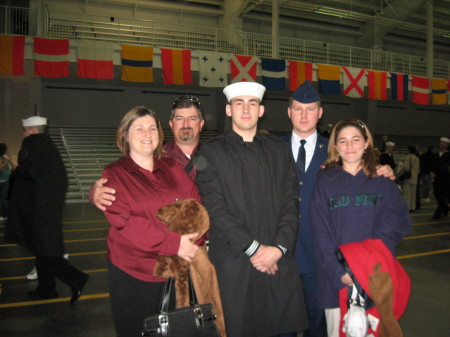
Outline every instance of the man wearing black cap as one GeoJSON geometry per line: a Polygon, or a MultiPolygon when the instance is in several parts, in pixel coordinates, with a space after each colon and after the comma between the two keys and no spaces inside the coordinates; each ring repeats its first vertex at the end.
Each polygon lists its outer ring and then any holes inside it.
{"type": "Polygon", "coordinates": [[[299,198],[300,202],[299,215],[299,229],[295,252],[295,257],[301,276],[309,324],[309,329],[304,332],[303,337],[327,337],[324,310],[318,307],[316,303],[316,265],[314,261],[313,243],[309,217],[309,205],[317,174],[320,170],[327,157],[328,139],[318,134],[316,126],[323,113],[319,96],[316,90],[309,81],[305,81],[292,95],[289,100],[288,114],[293,126],[293,133],[282,138],[288,143],[293,158],[296,163],[297,175],[299,182],[299,198]]]}
{"type": "Polygon", "coordinates": [[[196,181],[202,200],[208,211],[211,220],[209,255],[217,271],[224,312],[227,336],[234,337],[268,337],[305,330],[307,323],[301,284],[293,254],[298,226],[297,214],[298,210],[295,169],[286,146],[278,137],[257,132],[258,119],[264,114],[264,108],[260,103],[265,90],[265,86],[252,82],[238,82],[228,86],[223,90],[227,98],[226,113],[231,118],[232,128],[222,136],[204,143],[200,149],[196,181]]]}
{"type": "MultiPolygon", "coordinates": [[[[289,100],[288,115],[291,120],[293,127],[292,133],[283,137],[291,150],[292,157],[296,163],[296,167],[298,182],[300,207],[299,212],[299,228],[295,251],[295,257],[301,276],[309,324],[309,329],[303,333],[303,337],[327,337],[324,309],[317,306],[316,271],[317,267],[314,258],[314,250],[309,211],[310,200],[313,192],[317,175],[322,168],[327,157],[328,139],[320,135],[317,131],[317,124],[323,113],[320,98],[316,90],[310,81],[304,81],[292,94],[289,100]]],[[[387,165],[378,168],[377,173],[395,180],[392,169],[387,165]]]]}

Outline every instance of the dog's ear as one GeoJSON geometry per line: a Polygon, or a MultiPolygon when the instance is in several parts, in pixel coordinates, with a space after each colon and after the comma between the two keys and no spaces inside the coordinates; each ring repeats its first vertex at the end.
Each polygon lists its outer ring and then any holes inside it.
{"type": "Polygon", "coordinates": [[[162,222],[166,224],[170,227],[170,225],[174,216],[178,213],[179,209],[182,207],[181,202],[177,201],[170,204],[166,205],[162,207],[156,211],[156,215],[162,222]]]}

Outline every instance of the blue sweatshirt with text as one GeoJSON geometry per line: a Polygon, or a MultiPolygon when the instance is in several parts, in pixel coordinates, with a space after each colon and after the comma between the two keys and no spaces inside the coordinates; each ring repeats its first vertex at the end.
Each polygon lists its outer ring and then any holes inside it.
{"type": "Polygon", "coordinates": [[[343,266],[339,263],[336,253],[340,245],[372,238],[380,238],[394,255],[395,247],[412,228],[412,223],[407,206],[396,184],[388,178],[382,177],[368,178],[362,169],[354,176],[340,168],[331,168],[320,173],[317,180],[310,206],[311,225],[313,234],[316,260],[319,266],[318,273],[318,305],[323,308],[334,308],[339,306],[338,291],[345,286],[340,280],[345,273],[343,266]]]}

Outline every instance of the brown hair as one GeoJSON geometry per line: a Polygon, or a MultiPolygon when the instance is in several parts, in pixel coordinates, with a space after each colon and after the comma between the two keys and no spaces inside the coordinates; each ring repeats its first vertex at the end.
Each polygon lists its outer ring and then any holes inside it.
{"type": "Polygon", "coordinates": [[[336,167],[342,167],[342,159],[339,155],[336,149],[336,145],[338,136],[341,130],[347,127],[354,127],[358,129],[365,141],[368,145],[362,156],[361,161],[361,165],[365,173],[369,177],[376,177],[376,159],[374,151],[373,139],[371,134],[367,127],[361,120],[353,119],[346,119],[337,123],[333,129],[330,138],[328,148],[328,155],[327,159],[325,163],[325,169],[336,167]]]}
{"type": "Polygon", "coordinates": [[[116,138],[117,144],[122,153],[126,156],[129,156],[130,151],[128,142],[125,139],[129,129],[135,120],[139,118],[143,117],[147,115],[151,117],[155,120],[158,131],[159,140],[158,145],[154,152],[158,159],[160,159],[164,152],[162,148],[163,143],[164,139],[164,134],[162,128],[161,123],[155,112],[143,106],[136,106],[127,112],[122,119],[117,129],[116,138]]]}

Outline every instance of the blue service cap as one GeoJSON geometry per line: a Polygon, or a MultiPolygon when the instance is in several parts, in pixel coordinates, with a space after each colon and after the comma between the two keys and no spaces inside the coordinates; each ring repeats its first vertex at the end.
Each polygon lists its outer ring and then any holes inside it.
{"type": "Polygon", "coordinates": [[[291,97],[297,101],[306,104],[315,102],[320,101],[320,98],[318,92],[309,80],[307,80],[301,84],[292,94],[291,97]]]}

